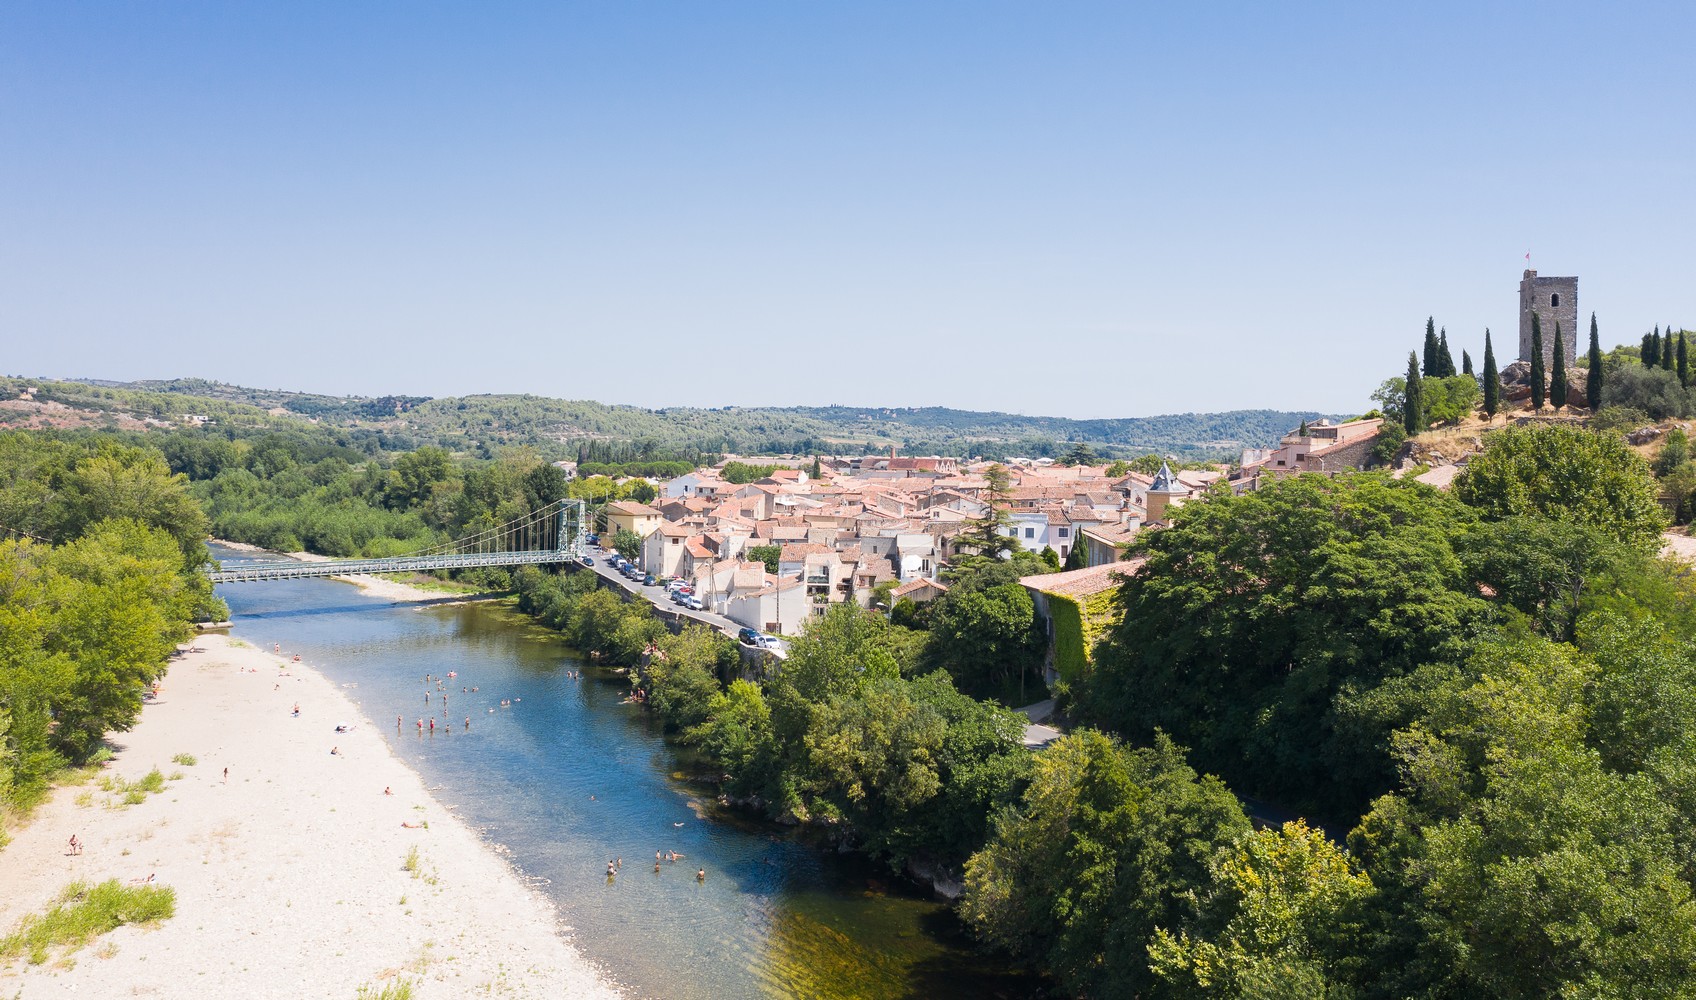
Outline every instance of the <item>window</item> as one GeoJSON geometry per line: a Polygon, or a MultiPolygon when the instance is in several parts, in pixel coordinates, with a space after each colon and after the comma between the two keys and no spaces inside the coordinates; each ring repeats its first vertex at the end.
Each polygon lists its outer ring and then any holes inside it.
{"type": "Polygon", "coordinates": [[[1069,529],[1065,527],[1060,527],[1058,530],[1058,537],[1064,538],[1069,537],[1069,529]]]}
{"type": "Polygon", "coordinates": [[[1028,527],[1024,529],[1024,537],[1027,539],[1034,539],[1035,535],[1034,528],[1028,527]]]}
{"type": "Polygon", "coordinates": [[[1552,293],[1550,299],[1550,307],[1557,307],[1560,305],[1560,301],[1558,293],[1552,293]]]}

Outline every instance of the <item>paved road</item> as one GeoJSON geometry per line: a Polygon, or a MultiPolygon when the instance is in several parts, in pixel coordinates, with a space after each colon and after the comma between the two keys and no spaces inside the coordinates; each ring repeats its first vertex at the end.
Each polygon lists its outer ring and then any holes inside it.
{"type": "Polygon", "coordinates": [[[626,592],[640,596],[648,600],[661,611],[718,629],[729,638],[736,640],[742,625],[724,616],[708,611],[694,611],[674,604],[665,588],[660,586],[645,586],[638,581],[630,581],[606,562],[613,553],[598,548],[593,555],[594,565],[589,568],[603,578],[611,581],[626,592]]]}

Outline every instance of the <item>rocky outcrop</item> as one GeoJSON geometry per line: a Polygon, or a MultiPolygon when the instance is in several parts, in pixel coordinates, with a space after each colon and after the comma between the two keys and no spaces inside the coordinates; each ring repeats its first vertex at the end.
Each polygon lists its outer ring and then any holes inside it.
{"type": "MultiPolygon", "coordinates": [[[[1530,361],[1515,361],[1499,371],[1502,390],[1502,399],[1508,402],[1521,403],[1528,402],[1532,394],[1530,361]]],[[[1587,393],[1587,369],[1574,367],[1567,370],[1567,406],[1589,408],[1587,393]]]]}

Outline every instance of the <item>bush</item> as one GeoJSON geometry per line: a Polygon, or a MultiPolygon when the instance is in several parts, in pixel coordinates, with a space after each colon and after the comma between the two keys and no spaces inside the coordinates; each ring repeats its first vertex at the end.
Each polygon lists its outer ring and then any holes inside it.
{"type": "Polygon", "coordinates": [[[1691,416],[1690,395],[1679,382],[1675,373],[1661,369],[1649,369],[1634,365],[1626,365],[1606,373],[1603,403],[1608,407],[1627,407],[1643,411],[1653,420],[1691,416]]]}
{"type": "Polygon", "coordinates": [[[25,954],[32,965],[47,961],[49,949],[61,945],[79,948],[95,937],[124,924],[144,924],[168,918],[174,914],[175,892],[169,887],[149,885],[125,886],[113,879],[90,888],[83,882],[72,883],[61,892],[51,909],[42,915],[26,917],[15,932],[0,940],[0,959],[9,960],[25,954]]]}

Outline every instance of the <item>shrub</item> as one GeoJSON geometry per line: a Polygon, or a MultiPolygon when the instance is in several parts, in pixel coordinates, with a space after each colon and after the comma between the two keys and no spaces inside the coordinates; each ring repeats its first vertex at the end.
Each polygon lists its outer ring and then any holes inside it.
{"type": "Polygon", "coordinates": [[[47,961],[49,949],[61,945],[80,948],[95,937],[124,924],[145,924],[168,918],[174,914],[175,892],[169,887],[149,885],[125,886],[113,879],[90,888],[86,883],[77,882],[65,887],[47,913],[25,918],[13,934],[0,939],[0,959],[9,960],[25,954],[32,965],[47,961]]]}

